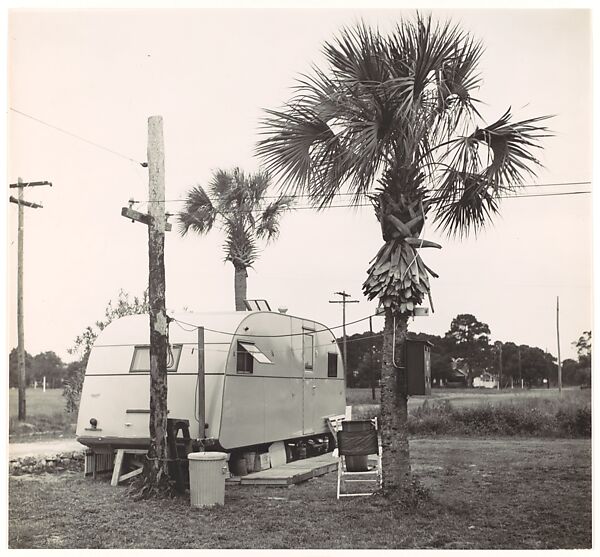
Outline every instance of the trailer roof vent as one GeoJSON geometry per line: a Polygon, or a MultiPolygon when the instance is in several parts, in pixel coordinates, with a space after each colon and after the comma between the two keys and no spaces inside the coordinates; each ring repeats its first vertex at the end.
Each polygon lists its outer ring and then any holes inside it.
{"type": "Polygon", "coordinates": [[[278,309],[279,313],[284,314],[286,314],[288,310],[288,308],[284,307],[279,307],[278,309]]]}
{"type": "Polygon", "coordinates": [[[269,304],[265,299],[254,299],[250,300],[243,300],[247,311],[271,311],[269,304]]]}

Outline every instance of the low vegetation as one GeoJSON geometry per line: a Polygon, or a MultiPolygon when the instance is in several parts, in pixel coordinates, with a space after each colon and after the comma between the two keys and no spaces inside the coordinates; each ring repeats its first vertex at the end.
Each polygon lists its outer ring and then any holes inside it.
{"type": "Polygon", "coordinates": [[[191,509],[187,498],[135,502],[124,487],[110,488],[108,478],[95,481],[70,472],[52,475],[11,477],[9,488],[9,548],[204,548],[373,549],[377,548],[500,549],[558,549],[591,547],[591,448],[589,440],[508,438],[484,439],[443,437],[410,440],[413,470],[427,494],[410,508],[398,506],[378,496],[336,500],[335,472],[300,484],[291,489],[226,485],[225,506],[212,509],[191,509]]]}
{"type": "MultiPolygon", "coordinates": [[[[448,390],[434,392],[432,397],[414,397],[409,402],[409,430],[412,435],[474,435],[479,436],[516,435],[577,438],[591,436],[591,406],[590,391],[577,389],[567,390],[559,397],[556,390],[508,391],[501,392],[489,390],[475,391],[471,389],[453,392],[448,390]]],[[[379,405],[371,403],[353,404],[353,419],[359,419],[379,415],[379,405]]],[[[349,400],[365,400],[365,392],[355,392],[349,390],[349,400]]]]}

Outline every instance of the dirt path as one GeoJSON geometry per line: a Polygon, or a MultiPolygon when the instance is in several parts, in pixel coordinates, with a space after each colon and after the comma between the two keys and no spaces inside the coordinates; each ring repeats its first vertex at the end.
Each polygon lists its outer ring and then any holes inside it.
{"type": "Polygon", "coordinates": [[[72,438],[66,439],[55,439],[48,441],[40,441],[21,443],[9,443],[8,450],[9,459],[31,456],[39,457],[56,455],[58,453],[73,451],[83,451],[86,447],[72,438]]]}

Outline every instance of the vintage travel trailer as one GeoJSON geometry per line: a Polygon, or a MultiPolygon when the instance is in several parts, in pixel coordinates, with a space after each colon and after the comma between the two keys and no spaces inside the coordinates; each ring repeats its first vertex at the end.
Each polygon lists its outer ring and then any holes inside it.
{"type": "MultiPolygon", "coordinates": [[[[271,311],[224,312],[220,313],[175,314],[169,325],[168,410],[170,418],[189,419],[191,438],[208,438],[216,450],[232,451],[241,448],[264,445],[277,441],[294,440],[327,434],[327,416],[343,414],[345,410],[345,385],[342,359],[334,336],[328,328],[314,321],[271,311]],[[205,431],[203,435],[198,419],[201,404],[199,383],[203,374],[205,389],[205,431]]],[[[94,449],[145,448],[149,445],[149,321],[147,315],[134,315],[115,320],[100,333],[91,352],[84,380],[76,432],[78,441],[94,449]]]]}

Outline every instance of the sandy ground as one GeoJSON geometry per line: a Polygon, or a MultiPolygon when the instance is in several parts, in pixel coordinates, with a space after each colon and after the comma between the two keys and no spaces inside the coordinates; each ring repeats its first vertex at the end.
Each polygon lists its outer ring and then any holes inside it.
{"type": "Polygon", "coordinates": [[[8,443],[8,453],[9,459],[16,458],[20,458],[28,456],[52,456],[58,453],[73,451],[84,450],[85,446],[81,444],[71,437],[64,439],[55,439],[48,441],[40,441],[21,443],[8,443]]]}

